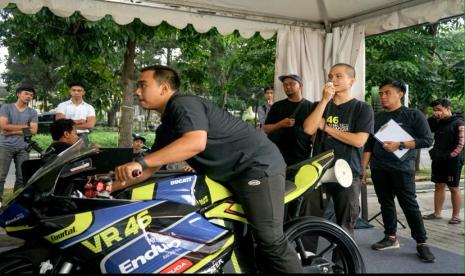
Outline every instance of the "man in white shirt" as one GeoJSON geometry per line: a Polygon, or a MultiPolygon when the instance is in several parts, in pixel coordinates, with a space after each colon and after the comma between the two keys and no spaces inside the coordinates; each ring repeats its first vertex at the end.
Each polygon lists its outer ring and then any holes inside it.
{"type": "Polygon", "coordinates": [[[56,111],[55,120],[62,119],[62,118],[71,119],[75,122],[75,126],[77,130],[78,136],[83,139],[87,146],[89,144],[89,140],[88,136],[90,129],[94,128],[96,120],[95,109],[88,103],[84,102],[83,97],[85,94],[85,90],[83,84],[79,82],[71,82],[68,86],[71,99],[67,101],[61,103],[57,106],[56,111]]]}

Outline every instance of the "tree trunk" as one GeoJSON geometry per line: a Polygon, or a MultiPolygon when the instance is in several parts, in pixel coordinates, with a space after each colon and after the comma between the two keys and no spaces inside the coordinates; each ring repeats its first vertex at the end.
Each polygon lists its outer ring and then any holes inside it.
{"type": "Polygon", "coordinates": [[[165,48],[167,49],[167,66],[170,66],[172,61],[172,48],[169,47],[165,48]]]}
{"type": "Polygon", "coordinates": [[[119,134],[118,147],[131,147],[132,139],[132,133],[134,113],[134,107],[133,105],[134,101],[132,84],[134,76],[135,65],[134,63],[135,55],[136,41],[129,39],[127,43],[127,47],[126,51],[124,55],[124,59],[122,71],[122,78],[121,82],[123,94],[123,99],[121,109],[121,117],[119,129],[119,134]]]}
{"type": "Polygon", "coordinates": [[[108,112],[107,125],[111,127],[117,126],[116,115],[117,111],[119,108],[119,106],[115,106],[110,110],[108,112]]]}
{"type": "Polygon", "coordinates": [[[223,97],[222,100],[222,109],[226,109],[227,103],[228,94],[227,91],[224,91],[223,97]]]}

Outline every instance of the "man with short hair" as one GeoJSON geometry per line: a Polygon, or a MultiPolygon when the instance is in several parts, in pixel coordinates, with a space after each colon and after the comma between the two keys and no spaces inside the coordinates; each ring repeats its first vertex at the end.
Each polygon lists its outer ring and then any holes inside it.
{"type": "Polygon", "coordinates": [[[200,174],[205,174],[210,178],[223,184],[231,190],[241,204],[258,245],[257,249],[265,259],[264,269],[274,272],[302,273],[301,264],[293,247],[291,247],[283,231],[285,174],[285,163],[278,149],[264,134],[245,122],[235,117],[206,99],[191,95],[181,95],[178,91],[181,82],[176,71],[166,66],[154,65],[143,69],[137,84],[136,94],[142,107],[161,112],[161,124],[156,131],[156,139],[150,154],[115,168],[116,180],[113,184],[113,189],[117,190],[144,181],[164,165],[184,160],[200,174]],[[143,171],[142,176],[134,178],[133,171],[143,171]]]}
{"type": "Polygon", "coordinates": [[[460,176],[464,161],[464,122],[462,113],[452,113],[450,103],[447,99],[438,99],[431,102],[429,106],[433,108],[433,116],[428,119],[429,126],[434,134],[434,143],[433,147],[429,152],[432,160],[431,169],[432,167],[431,180],[435,183],[434,202],[434,213],[423,216],[424,220],[440,219],[443,205],[445,198],[445,186],[447,185],[451,193],[452,211],[452,217],[448,223],[451,224],[461,224],[460,216],[461,202],[462,202],[461,191],[459,187],[460,176]]]}
{"type": "Polygon", "coordinates": [[[274,101],[274,94],[273,87],[271,86],[266,86],[263,91],[265,99],[265,103],[257,107],[256,113],[258,117],[257,128],[261,129],[264,126],[266,118],[274,101]]]}
{"type": "Polygon", "coordinates": [[[304,98],[302,94],[303,82],[300,76],[293,74],[279,76],[279,78],[283,85],[287,98],[273,104],[267,116],[263,129],[270,139],[276,144],[284,158],[285,162],[289,166],[309,158],[311,153],[311,135],[306,134],[303,129],[303,123],[306,117],[310,114],[312,106],[312,102],[304,98]]]}
{"type": "Polygon", "coordinates": [[[83,98],[85,94],[85,90],[84,85],[80,82],[72,82],[68,84],[71,99],[61,103],[57,106],[55,119],[60,119],[64,118],[68,119],[72,119],[75,123],[78,135],[84,141],[86,145],[89,145],[89,140],[88,135],[91,129],[95,127],[96,118],[95,114],[95,110],[92,105],[89,104],[84,101],[83,98]]]}
{"type": "MultiPolygon", "coordinates": [[[[374,114],[372,108],[367,104],[354,98],[352,94],[352,87],[356,79],[355,70],[350,64],[339,63],[332,66],[328,75],[329,82],[324,86],[322,99],[316,105],[314,110],[306,119],[304,123],[304,131],[310,135],[316,134],[313,153],[314,156],[329,150],[334,150],[335,159],[345,159],[352,169],[353,180],[350,187],[345,188],[336,183],[324,183],[323,187],[328,195],[333,199],[336,222],[353,237],[355,224],[360,212],[360,206],[359,199],[361,188],[360,176],[362,175],[361,158],[363,151],[363,147],[369,136],[373,131],[373,120],[374,114]]],[[[304,200],[302,207],[304,215],[310,215],[316,210],[311,210],[315,203],[310,204],[309,200],[304,200]]]]}
{"type": "Polygon", "coordinates": [[[28,128],[32,134],[36,134],[38,129],[38,115],[36,111],[28,106],[29,102],[33,99],[35,92],[34,88],[29,86],[21,86],[16,89],[17,102],[9,104],[3,104],[0,109],[0,204],[3,196],[5,182],[10,166],[12,159],[15,164],[16,174],[16,178],[14,186],[14,191],[23,185],[23,179],[21,165],[24,161],[29,159],[29,155],[26,149],[28,145],[24,140],[23,129],[28,128]]]}
{"type": "Polygon", "coordinates": [[[416,149],[431,147],[433,138],[425,116],[418,110],[402,106],[401,100],[406,91],[406,85],[402,82],[394,80],[388,80],[381,83],[379,89],[379,98],[384,111],[377,113],[375,117],[375,133],[391,120],[395,122],[414,139],[406,141],[378,141],[372,135],[366,145],[362,161],[364,176],[366,179],[366,168],[370,162],[371,176],[380,207],[384,226],[385,237],[371,246],[373,250],[383,250],[400,247],[399,241],[396,234],[397,230],[397,213],[394,199],[397,198],[411,229],[412,238],[417,242],[417,254],[422,262],[434,262],[435,258],[426,243],[427,237],[418,203],[416,199],[415,176],[415,167],[416,149]],[[408,150],[400,159],[394,152],[408,148],[408,150]]]}
{"type": "Polygon", "coordinates": [[[77,132],[74,121],[70,119],[58,119],[53,122],[50,127],[50,131],[53,141],[46,150],[42,157],[45,160],[57,155],[71,146],[78,141],[79,138],[77,132]]]}

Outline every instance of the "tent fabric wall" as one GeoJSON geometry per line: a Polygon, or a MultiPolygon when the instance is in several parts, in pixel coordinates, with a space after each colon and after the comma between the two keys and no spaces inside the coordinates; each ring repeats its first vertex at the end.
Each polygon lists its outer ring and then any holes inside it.
{"type": "Polygon", "coordinates": [[[354,24],[347,26],[333,28],[332,33],[326,34],[324,58],[324,76],[327,76],[332,66],[337,63],[346,63],[351,65],[355,68],[356,74],[356,81],[352,88],[352,95],[358,99],[364,101],[365,89],[365,34],[364,32],[365,26],[356,26],[354,24]]]}
{"type": "Polygon", "coordinates": [[[302,77],[304,82],[303,93],[304,97],[312,101],[319,98],[321,85],[324,81],[324,76],[322,76],[324,43],[324,30],[288,26],[283,28],[278,31],[275,66],[275,79],[274,83],[275,91],[275,100],[286,98],[284,93],[282,84],[277,77],[287,74],[297,74],[302,77]]]}
{"type": "Polygon", "coordinates": [[[321,30],[299,27],[291,27],[281,28],[278,32],[275,67],[275,100],[286,98],[282,85],[278,78],[280,75],[289,74],[297,74],[301,76],[304,82],[303,92],[303,96],[313,102],[321,99],[323,85],[326,81],[331,66],[337,63],[346,63],[352,65],[356,69],[357,75],[352,91],[353,96],[358,99],[364,100],[365,83],[364,26],[357,26],[353,25],[335,28],[331,32],[326,34],[321,30]]]}

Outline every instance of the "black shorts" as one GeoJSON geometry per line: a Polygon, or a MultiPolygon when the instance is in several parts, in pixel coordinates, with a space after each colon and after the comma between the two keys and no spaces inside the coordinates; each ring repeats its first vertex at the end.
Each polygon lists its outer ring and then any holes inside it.
{"type": "Polygon", "coordinates": [[[433,160],[432,165],[431,181],[435,183],[446,183],[450,187],[458,187],[460,179],[463,163],[459,161],[451,162],[434,162],[433,160]]]}

